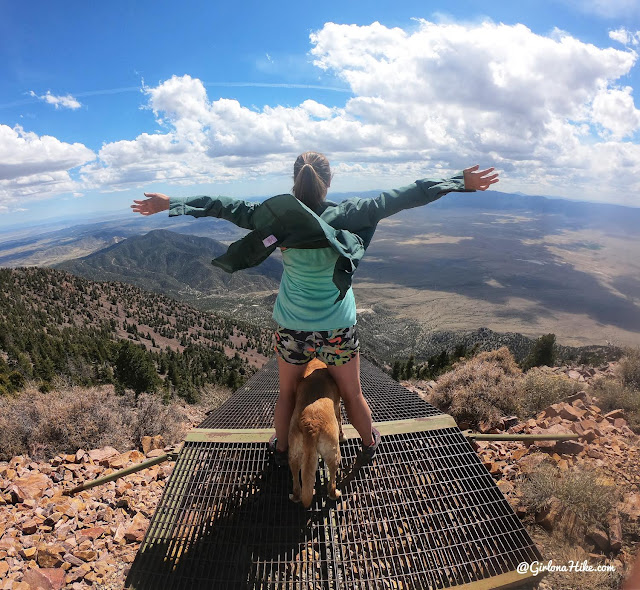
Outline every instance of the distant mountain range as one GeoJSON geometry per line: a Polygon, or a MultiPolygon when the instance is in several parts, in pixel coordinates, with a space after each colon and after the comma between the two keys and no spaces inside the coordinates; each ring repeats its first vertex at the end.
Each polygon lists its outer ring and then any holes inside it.
{"type": "MultiPolygon", "coordinates": [[[[552,331],[560,344],[575,346],[606,344],[639,345],[640,336],[640,208],[485,191],[473,193],[452,193],[426,206],[405,211],[382,221],[355,277],[354,288],[359,309],[358,322],[382,356],[393,355],[394,351],[430,355],[441,339],[437,334],[460,333],[486,328],[495,333],[523,334],[532,339],[552,331]]],[[[225,221],[209,218],[125,215],[120,218],[68,228],[16,230],[0,242],[0,266],[51,265],[96,281],[123,281],[182,300],[201,310],[214,310],[267,328],[282,269],[278,251],[260,266],[230,275],[212,266],[210,260],[224,252],[228,244],[247,233],[225,221]]],[[[329,194],[330,200],[339,201],[351,195],[329,194]]],[[[377,196],[378,191],[367,191],[361,197],[377,196]]]]}
{"type": "Polygon", "coordinates": [[[276,258],[270,258],[258,267],[230,274],[212,265],[212,259],[224,253],[228,246],[209,238],[186,235],[166,230],[154,230],[140,236],[134,236],[85,257],[60,263],[54,267],[94,281],[123,281],[151,291],[157,292],[188,300],[202,296],[207,296],[262,292],[277,290],[282,272],[282,262],[276,258]]]}

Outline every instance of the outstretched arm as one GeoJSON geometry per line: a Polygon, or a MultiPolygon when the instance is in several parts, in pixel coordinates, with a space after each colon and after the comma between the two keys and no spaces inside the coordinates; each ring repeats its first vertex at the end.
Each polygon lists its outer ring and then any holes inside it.
{"type": "Polygon", "coordinates": [[[478,190],[485,190],[490,186],[498,182],[498,173],[493,173],[494,168],[478,171],[479,166],[475,165],[462,171],[448,179],[427,179],[419,180],[411,185],[394,190],[385,191],[375,198],[371,199],[349,199],[343,202],[339,206],[322,218],[336,229],[345,229],[351,231],[359,231],[365,228],[374,228],[381,219],[388,217],[406,209],[423,206],[436,200],[450,192],[470,192],[478,190]]]}
{"type": "Polygon", "coordinates": [[[196,196],[184,198],[175,198],[159,193],[144,193],[147,199],[143,200],[134,200],[135,204],[131,206],[132,210],[143,215],[149,215],[168,210],[169,216],[182,215],[190,215],[196,217],[210,216],[227,220],[242,228],[249,229],[254,229],[252,221],[252,215],[259,203],[255,203],[223,196],[214,197],[208,196],[196,196]]]}

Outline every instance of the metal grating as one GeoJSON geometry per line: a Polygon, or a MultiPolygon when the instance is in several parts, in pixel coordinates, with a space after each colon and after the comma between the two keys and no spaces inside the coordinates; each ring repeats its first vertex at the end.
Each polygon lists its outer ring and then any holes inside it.
{"type": "MultiPolygon", "coordinates": [[[[255,374],[224,403],[213,411],[199,426],[199,428],[235,428],[239,429],[254,428],[271,428],[273,424],[273,411],[279,391],[279,384],[277,362],[274,358],[255,374]]],[[[392,421],[423,416],[443,415],[442,412],[402,386],[361,356],[361,382],[364,395],[368,401],[374,422],[392,421]]],[[[342,420],[345,424],[349,422],[343,407],[342,420]]]]}
{"type": "MultiPolygon", "coordinates": [[[[341,444],[340,501],[332,501],[326,497],[326,473],[322,464],[317,474],[315,499],[309,511],[287,500],[292,487],[289,471],[272,467],[265,442],[224,442],[187,439],[127,579],[127,588],[144,589],[360,590],[379,589],[425,590],[506,588],[531,580],[515,573],[518,563],[543,559],[483,464],[461,431],[438,417],[425,422],[424,431],[385,434],[372,464],[362,467],[355,462],[360,440],[351,438],[341,444]]],[[[381,409],[386,401],[387,376],[368,363],[362,386],[373,408],[373,396],[380,395],[383,401],[375,400],[381,409]]],[[[267,380],[257,373],[247,384],[255,395],[267,380]]],[[[401,398],[418,397],[391,381],[401,398]]],[[[242,435],[246,440],[248,426],[256,423],[241,420],[242,435]]],[[[386,432],[395,432],[403,423],[386,423],[386,432]]],[[[235,410],[242,416],[249,407],[241,403],[235,410]]],[[[230,400],[242,400],[243,387],[230,400]]],[[[260,418],[254,401],[251,415],[260,418]]],[[[222,415],[235,417],[227,407],[222,415]]],[[[211,428],[206,420],[199,428],[211,428]]]]}

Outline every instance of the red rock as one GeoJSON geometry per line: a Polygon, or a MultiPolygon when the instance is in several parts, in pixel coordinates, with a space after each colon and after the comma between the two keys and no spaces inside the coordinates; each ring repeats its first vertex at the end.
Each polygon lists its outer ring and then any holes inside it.
{"type": "Polygon", "coordinates": [[[20,554],[24,559],[28,561],[34,559],[36,555],[37,551],[37,547],[25,547],[20,550],[20,554]]]}
{"type": "Polygon", "coordinates": [[[33,590],[61,590],[65,584],[65,571],[59,568],[43,568],[41,569],[31,569],[26,572],[23,579],[24,582],[28,583],[33,590]]]}
{"type": "Polygon", "coordinates": [[[164,449],[154,449],[150,451],[146,455],[147,458],[154,458],[162,455],[166,453],[165,452],[164,449]]]}
{"type": "Polygon", "coordinates": [[[585,431],[584,432],[581,437],[582,440],[585,440],[590,443],[594,441],[597,437],[597,436],[594,430],[590,429],[589,429],[585,431]]]}
{"type": "Polygon", "coordinates": [[[130,526],[125,530],[124,537],[127,541],[134,542],[141,542],[143,539],[149,524],[149,520],[144,517],[141,513],[136,513],[130,526]]]}
{"type": "Polygon", "coordinates": [[[93,550],[89,549],[87,550],[77,550],[73,552],[74,556],[86,562],[94,561],[97,557],[97,552],[93,550]]]}
{"type": "Polygon", "coordinates": [[[163,449],[165,445],[164,441],[161,435],[152,436],[142,436],[141,443],[142,449],[145,455],[150,451],[156,449],[163,449]]]}
{"type": "Polygon", "coordinates": [[[586,391],[583,390],[571,395],[566,398],[566,402],[571,404],[575,404],[575,402],[579,401],[583,403],[590,403],[590,397],[586,391]]]}
{"type": "Polygon", "coordinates": [[[627,426],[627,421],[623,418],[616,418],[613,423],[616,428],[621,429],[625,426],[627,426]]]}
{"type": "Polygon", "coordinates": [[[552,418],[558,415],[561,408],[560,409],[560,404],[554,404],[550,406],[549,406],[543,410],[543,413],[544,417],[548,418],[552,418]]]}
{"type": "Polygon", "coordinates": [[[617,418],[625,418],[624,411],[621,409],[616,409],[604,415],[604,418],[612,422],[617,418]]]}
{"type": "Polygon", "coordinates": [[[536,514],[535,520],[537,524],[539,524],[547,530],[551,531],[558,521],[563,509],[561,501],[554,496],[552,496],[546,508],[536,514]]]}
{"type": "Polygon", "coordinates": [[[115,448],[108,446],[99,449],[95,449],[88,452],[88,454],[91,460],[98,463],[119,454],[119,453],[115,448]]]}
{"type": "Polygon", "coordinates": [[[609,540],[608,536],[605,532],[597,528],[593,528],[588,531],[587,536],[594,541],[595,544],[603,551],[608,551],[609,547],[609,540]]]}
{"type": "Polygon", "coordinates": [[[84,563],[76,568],[69,570],[65,578],[67,585],[84,579],[91,571],[91,567],[88,563],[84,563]]]}
{"type": "Polygon", "coordinates": [[[604,457],[604,453],[600,450],[596,448],[589,448],[587,452],[587,456],[594,459],[603,459],[604,457]]]}
{"type": "Polygon", "coordinates": [[[28,535],[34,534],[37,531],[39,523],[35,520],[31,519],[22,524],[22,530],[23,534],[28,535]]]}
{"type": "Polygon", "coordinates": [[[559,412],[559,416],[565,420],[576,421],[580,420],[584,417],[586,413],[585,411],[568,404],[563,404],[559,412]]]}
{"type": "Polygon", "coordinates": [[[15,480],[10,488],[12,494],[16,493],[16,503],[23,502],[27,499],[41,499],[45,490],[51,486],[52,482],[47,476],[38,472],[33,472],[15,480]]]}
{"type": "Polygon", "coordinates": [[[622,530],[621,521],[618,514],[613,514],[609,519],[608,523],[609,529],[609,542],[611,550],[617,552],[622,548],[622,530]]]}
{"type": "Polygon", "coordinates": [[[83,529],[78,532],[78,539],[80,540],[84,538],[88,538],[93,540],[99,538],[105,533],[105,529],[101,527],[91,527],[93,528],[83,529]]]}
{"type": "Polygon", "coordinates": [[[72,566],[73,566],[77,567],[83,565],[84,561],[77,557],[69,553],[66,553],[63,557],[64,561],[72,566]]]}
{"type": "Polygon", "coordinates": [[[7,562],[5,560],[1,560],[0,563],[0,580],[3,579],[9,570],[9,566],[7,562]]]}
{"type": "Polygon", "coordinates": [[[65,548],[59,544],[53,544],[49,545],[45,544],[41,544],[38,547],[37,563],[43,568],[56,568],[62,565],[64,561],[62,557],[66,552],[65,548]]]}
{"type": "Polygon", "coordinates": [[[558,440],[555,445],[555,448],[557,452],[565,454],[577,454],[584,450],[584,444],[575,440],[558,440]]]}
{"type": "Polygon", "coordinates": [[[525,448],[521,448],[523,449],[518,449],[513,452],[512,454],[512,458],[516,461],[518,461],[525,455],[529,452],[529,449],[525,448]]]}

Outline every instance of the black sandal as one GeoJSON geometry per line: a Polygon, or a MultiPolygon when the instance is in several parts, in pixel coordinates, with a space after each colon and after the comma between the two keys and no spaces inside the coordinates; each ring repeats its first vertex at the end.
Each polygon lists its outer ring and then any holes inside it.
{"type": "Polygon", "coordinates": [[[366,463],[370,462],[373,458],[376,452],[381,440],[381,436],[379,432],[376,428],[372,427],[372,432],[373,440],[372,444],[367,447],[363,446],[358,458],[361,463],[366,463]]]}
{"type": "Polygon", "coordinates": [[[288,466],[288,451],[279,451],[277,448],[277,438],[275,434],[270,438],[268,445],[269,445],[269,451],[273,454],[274,462],[277,467],[283,467],[288,466]]]}

